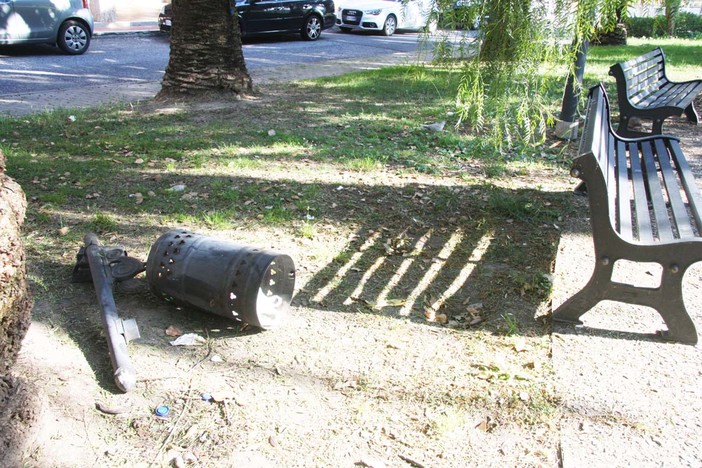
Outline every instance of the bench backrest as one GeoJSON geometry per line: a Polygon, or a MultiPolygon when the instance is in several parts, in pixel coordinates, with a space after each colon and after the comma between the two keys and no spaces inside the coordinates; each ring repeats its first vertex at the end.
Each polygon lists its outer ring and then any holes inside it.
{"type": "Polygon", "coordinates": [[[669,82],[665,73],[665,57],[662,49],[659,47],[644,55],[613,65],[610,69],[610,75],[614,75],[618,82],[618,88],[622,93],[625,89],[627,99],[633,106],[646,104],[647,100],[655,99],[656,94],[658,90],[669,82]]]}
{"type": "MultiPolygon", "coordinates": [[[[589,97],[585,123],[579,149],[580,157],[592,156],[596,160],[603,177],[604,187],[608,193],[608,204],[611,225],[616,227],[616,212],[614,205],[616,190],[606,189],[612,184],[616,184],[614,173],[616,165],[614,146],[614,138],[609,119],[609,104],[604,87],[600,84],[591,88],[589,92],[589,97]]],[[[589,191],[595,187],[588,187],[589,191]]]]}
{"type": "Polygon", "coordinates": [[[611,127],[609,115],[609,102],[604,87],[600,84],[590,90],[587,114],[578,156],[574,162],[574,169],[589,171],[597,170],[598,174],[590,174],[586,180],[591,202],[593,223],[607,213],[610,227],[626,240],[646,243],[702,236],[702,200],[693,175],[676,138],[668,137],[625,139],[618,137],[611,127]],[[592,197],[598,200],[595,204],[592,197]]]}

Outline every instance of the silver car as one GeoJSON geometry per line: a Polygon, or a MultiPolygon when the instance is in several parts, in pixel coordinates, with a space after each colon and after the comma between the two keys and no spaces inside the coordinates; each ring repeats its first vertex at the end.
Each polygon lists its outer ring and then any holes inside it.
{"type": "Polygon", "coordinates": [[[0,45],[21,44],[49,44],[58,46],[65,53],[74,55],[83,54],[89,47],[93,31],[94,24],[92,15],[89,9],[89,0],[0,0],[0,45]]]}

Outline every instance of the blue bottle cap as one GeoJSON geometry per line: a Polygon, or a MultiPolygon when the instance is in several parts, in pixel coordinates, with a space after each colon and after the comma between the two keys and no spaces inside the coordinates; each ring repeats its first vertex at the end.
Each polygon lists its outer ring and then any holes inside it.
{"type": "Polygon", "coordinates": [[[160,417],[164,417],[168,415],[170,413],[170,409],[168,406],[164,405],[160,405],[154,411],[156,415],[160,417]]]}

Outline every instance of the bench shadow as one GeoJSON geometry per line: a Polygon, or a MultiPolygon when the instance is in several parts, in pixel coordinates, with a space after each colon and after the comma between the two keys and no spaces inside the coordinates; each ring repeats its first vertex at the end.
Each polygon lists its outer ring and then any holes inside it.
{"type": "Polygon", "coordinates": [[[553,333],[562,335],[583,336],[632,341],[642,342],[643,341],[648,342],[670,344],[679,344],[677,342],[665,339],[660,332],[656,333],[649,333],[615,330],[583,325],[566,324],[555,322],[553,324],[553,333]]]}

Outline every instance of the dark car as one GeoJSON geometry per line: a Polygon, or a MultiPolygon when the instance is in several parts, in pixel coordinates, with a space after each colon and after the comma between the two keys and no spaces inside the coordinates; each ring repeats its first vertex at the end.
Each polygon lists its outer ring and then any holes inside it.
{"type": "MultiPolygon", "coordinates": [[[[242,37],[246,37],[270,34],[276,34],[299,33],[303,39],[312,41],[318,39],[323,30],[333,27],[336,21],[334,0],[236,0],[236,6],[242,37]]],[[[169,32],[172,25],[172,14],[171,3],[163,7],[158,19],[159,29],[163,32],[169,32]]]]}

